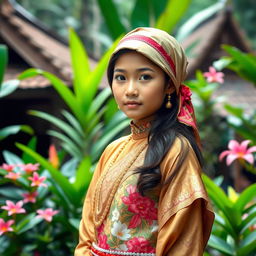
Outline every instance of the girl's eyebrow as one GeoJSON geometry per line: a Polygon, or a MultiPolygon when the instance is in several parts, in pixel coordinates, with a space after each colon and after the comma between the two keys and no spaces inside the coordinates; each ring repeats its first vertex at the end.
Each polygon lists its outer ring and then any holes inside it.
{"type": "MultiPolygon", "coordinates": [[[[140,68],[135,71],[137,71],[141,72],[146,71],[156,72],[152,69],[147,67],[142,67],[144,68],[140,68]]],[[[114,69],[114,73],[117,72],[125,73],[127,71],[124,69],[116,68],[118,69],[114,69]]]]}

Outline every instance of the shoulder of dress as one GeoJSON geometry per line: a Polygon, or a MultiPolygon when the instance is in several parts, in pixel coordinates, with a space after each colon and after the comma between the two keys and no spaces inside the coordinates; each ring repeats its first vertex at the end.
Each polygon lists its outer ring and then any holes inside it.
{"type": "Polygon", "coordinates": [[[106,148],[106,149],[110,149],[114,147],[118,146],[126,142],[130,139],[130,135],[126,135],[128,136],[123,136],[113,141],[109,144],[108,145],[106,148]]]}

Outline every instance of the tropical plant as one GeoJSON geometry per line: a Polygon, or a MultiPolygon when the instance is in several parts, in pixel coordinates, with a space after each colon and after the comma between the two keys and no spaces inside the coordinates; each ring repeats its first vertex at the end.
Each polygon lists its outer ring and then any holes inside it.
{"type": "Polygon", "coordinates": [[[213,67],[210,67],[209,72],[202,73],[200,70],[196,71],[196,79],[187,81],[184,83],[189,86],[193,92],[193,101],[194,105],[203,148],[204,148],[203,152],[205,161],[205,170],[208,174],[215,175],[215,168],[218,162],[217,155],[211,152],[218,152],[225,144],[228,140],[228,128],[226,123],[214,108],[217,103],[222,101],[222,97],[213,97],[213,94],[217,89],[223,81],[224,74],[216,71],[213,67]]]}
{"type": "Polygon", "coordinates": [[[98,3],[105,20],[107,26],[112,39],[115,39],[122,34],[126,33],[132,29],[141,26],[149,26],[158,28],[166,31],[171,32],[182,16],[187,9],[191,2],[191,0],[182,1],[176,0],[150,0],[152,1],[144,0],[136,0],[134,3],[134,7],[131,13],[130,18],[126,23],[129,25],[125,25],[122,18],[119,13],[117,7],[113,1],[105,0],[98,0],[98,3]],[[105,7],[108,6],[108,8],[105,7]]]}
{"type": "Polygon", "coordinates": [[[74,92],[68,86],[55,76],[45,71],[34,69],[29,69],[20,75],[19,80],[38,75],[42,75],[48,79],[70,109],[72,114],[66,111],[61,111],[67,122],[66,122],[46,113],[38,111],[30,111],[30,114],[40,117],[52,123],[59,128],[61,132],[50,130],[49,134],[58,138],[61,142],[61,146],[72,156],[80,160],[89,155],[94,163],[95,163],[103,150],[110,141],[128,125],[129,121],[118,110],[113,98],[110,98],[111,90],[108,88],[103,89],[96,95],[99,89],[99,85],[106,69],[109,57],[116,43],[110,49],[99,62],[95,69],[91,71],[89,64],[89,59],[82,43],[74,31],[70,28],[70,44],[74,81],[74,92]],[[104,121],[104,126],[102,121],[104,121]]]}
{"type": "Polygon", "coordinates": [[[241,51],[235,47],[228,45],[222,45],[222,48],[231,56],[225,56],[223,57],[219,60],[214,63],[214,66],[219,70],[223,70],[221,69],[227,68],[235,72],[242,78],[252,82],[256,87],[256,79],[255,75],[256,69],[256,56],[250,53],[245,53],[241,51]]]}
{"type": "Polygon", "coordinates": [[[35,152],[36,148],[36,140],[34,137],[29,143],[27,147],[18,144],[19,147],[25,150],[21,158],[8,151],[3,151],[3,156],[6,162],[0,166],[1,183],[0,196],[0,203],[2,210],[0,213],[0,254],[8,256],[15,255],[34,255],[37,253],[45,255],[71,255],[77,243],[78,235],[78,227],[81,215],[83,200],[92,175],[92,166],[89,158],[87,158],[81,163],[73,159],[63,163],[63,158],[57,152],[52,145],[49,154],[49,160],[44,158],[35,152]],[[26,210],[26,213],[16,214],[7,217],[8,210],[10,215],[10,207],[17,211],[22,208],[26,210]],[[41,222],[42,218],[36,217],[36,213],[47,221],[41,222]],[[50,217],[57,213],[52,220],[50,217]],[[10,232],[6,233],[8,227],[10,232]]]}
{"type": "MultiPolygon", "coordinates": [[[[227,196],[220,186],[221,181],[216,184],[209,178],[205,175],[203,175],[203,180],[206,186],[207,192],[213,203],[215,210],[215,219],[211,236],[208,243],[208,246],[213,249],[213,255],[247,256],[253,256],[256,252],[256,184],[250,185],[240,194],[236,193],[232,187],[228,187],[228,194],[227,196]]],[[[250,141],[243,141],[241,144],[234,140],[229,141],[229,150],[224,151],[220,156],[220,161],[227,155],[227,164],[230,165],[237,158],[241,164],[249,170],[255,170],[254,165],[254,157],[252,153],[256,151],[256,146],[248,148],[247,147],[250,141]]]]}

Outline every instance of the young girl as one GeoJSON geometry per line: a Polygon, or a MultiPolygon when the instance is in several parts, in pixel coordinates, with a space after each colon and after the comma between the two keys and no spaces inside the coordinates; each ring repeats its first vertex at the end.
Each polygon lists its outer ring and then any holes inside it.
{"type": "Polygon", "coordinates": [[[199,137],[190,96],[190,90],[182,84],[186,76],[187,60],[183,50],[177,41],[164,31],[152,28],[137,28],[128,34],[122,39],[111,57],[108,68],[108,79],[115,99],[120,109],[131,119],[131,134],[115,141],[106,148],[99,161],[89,188],[84,205],[80,229],[79,243],[75,251],[75,256],[104,255],[145,255],[198,256],[202,255],[210,234],[214,216],[201,177],[201,157],[199,137]]]}

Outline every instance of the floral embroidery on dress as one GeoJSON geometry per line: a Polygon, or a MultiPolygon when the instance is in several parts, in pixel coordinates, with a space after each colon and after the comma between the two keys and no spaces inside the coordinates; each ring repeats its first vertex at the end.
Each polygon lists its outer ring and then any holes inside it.
{"type": "Polygon", "coordinates": [[[137,184],[137,175],[131,175],[128,179],[121,184],[112,203],[109,214],[103,223],[97,230],[98,246],[101,248],[122,251],[142,253],[155,253],[158,227],[157,216],[157,206],[158,198],[156,195],[148,196],[144,196],[140,195],[135,184],[137,184]]]}
{"type": "Polygon", "coordinates": [[[155,207],[155,202],[151,199],[147,197],[143,196],[142,196],[136,191],[136,187],[132,185],[129,185],[127,189],[129,196],[123,196],[122,199],[123,203],[127,205],[128,207],[128,211],[129,211],[135,214],[132,218],[130,222],[128,227],[131,228],[135,228],[141,224],[142,219],[144,219],[148,221],[149,225],[152,225],[153,220],[157,220],[157,210],[155,207]]]}

